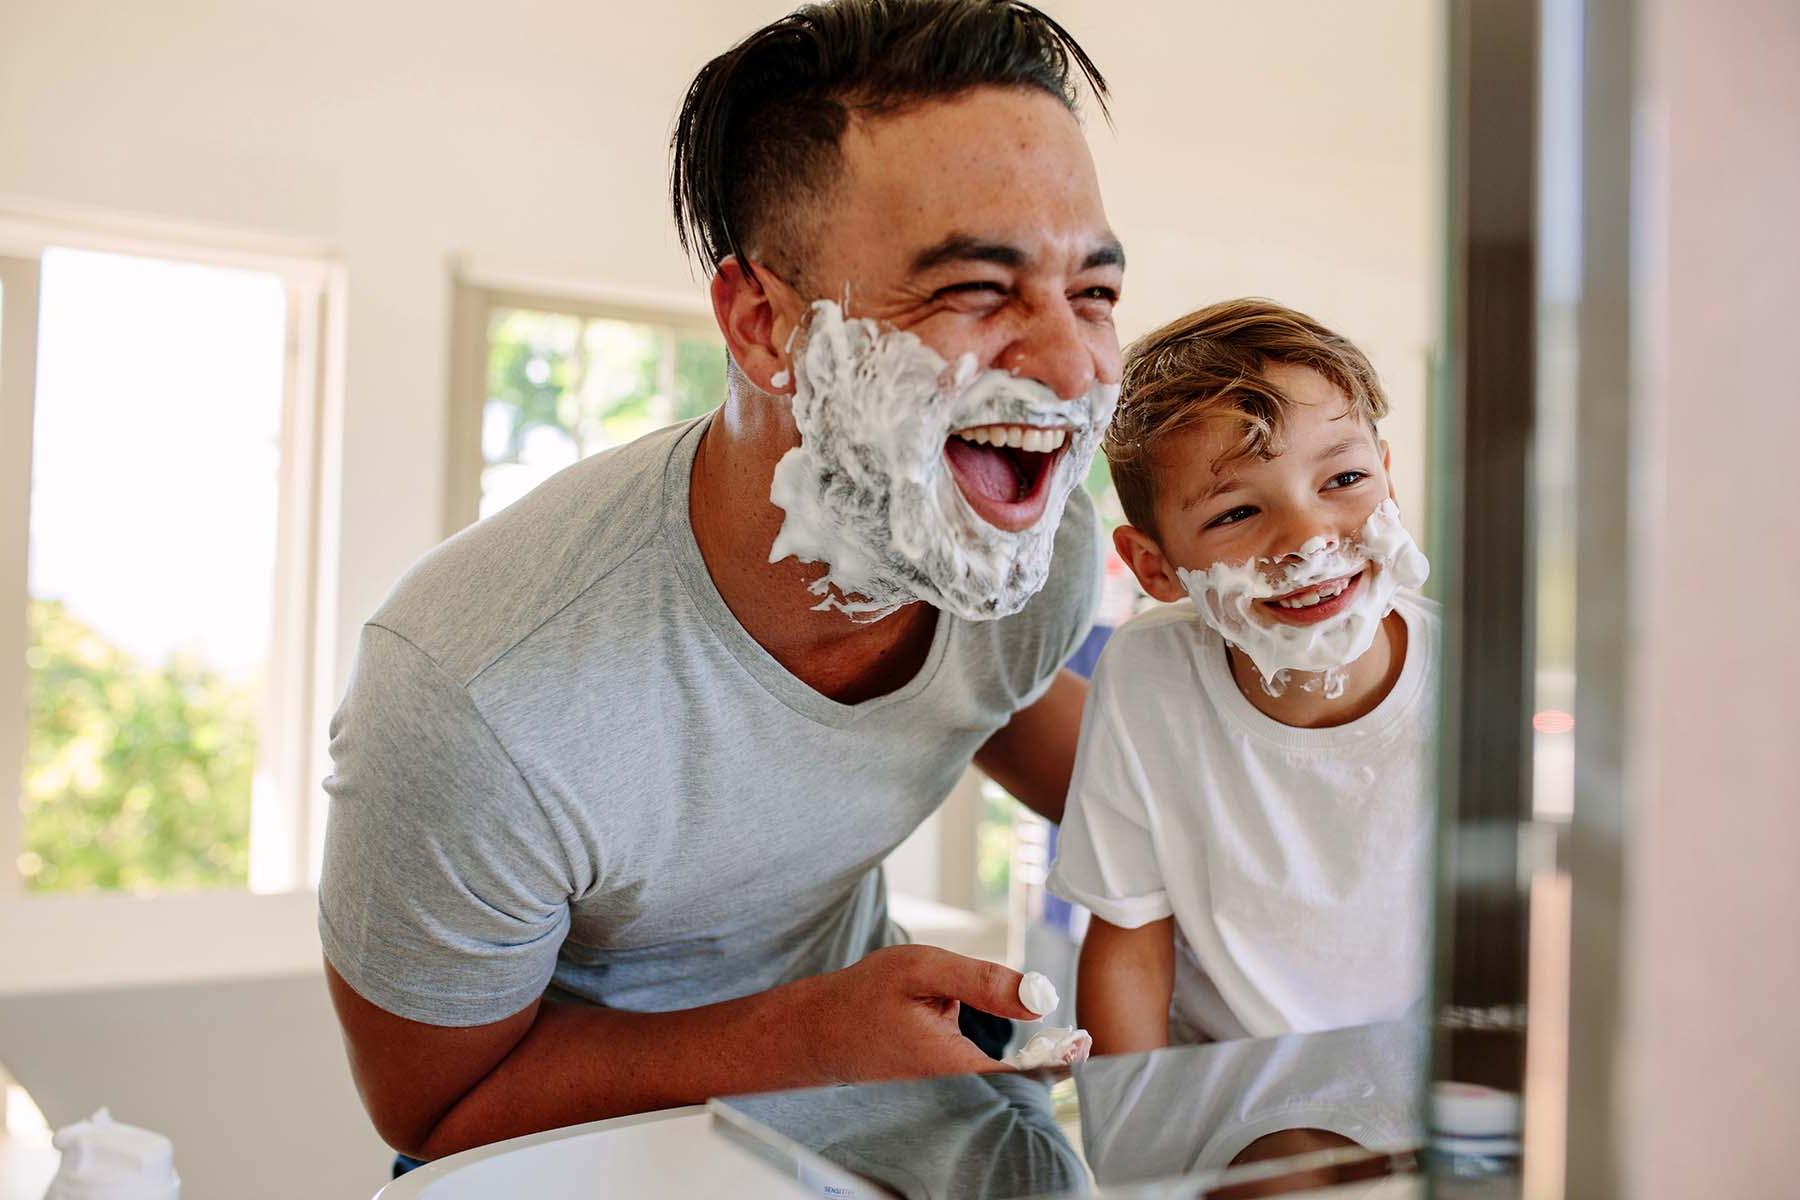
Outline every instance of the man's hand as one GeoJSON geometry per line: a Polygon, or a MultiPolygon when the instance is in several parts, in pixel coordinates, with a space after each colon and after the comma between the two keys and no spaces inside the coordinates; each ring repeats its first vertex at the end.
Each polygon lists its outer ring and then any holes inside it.
{"type": "Polygon", "coordinates": [[[327,963],[326,974],[358,1089],[378,1131],[395,1148],[414,1157],[433,1158],[521,1134],[619,1115],[706,1101],[709,1097],[870,1080],[1004,1070],[957,1032],[960,1002],[1004,1017],[1034,1018],[1018,1001],[1019,974],[1002,966],[922,945],[880,949],[852,967],[703,1008],[661,1013],[635,1013],[582,1004],[539,1001],[499,1022],[471,1028],[441,1028],[387,1013],[362,997],[327,963]]]}
{"type": "Polygon", "coordinates": [[[926,946],[896,946],[877,951],[851,967],[793,985],[812,992],[802,1009],[813,1070],[833,1083],[1006,1070],[958,1032],[959,1003],[998,1015],[1025,1021],[1038,1018],[1018,1001],[1021,974],[1001,965],[926,946]]]}

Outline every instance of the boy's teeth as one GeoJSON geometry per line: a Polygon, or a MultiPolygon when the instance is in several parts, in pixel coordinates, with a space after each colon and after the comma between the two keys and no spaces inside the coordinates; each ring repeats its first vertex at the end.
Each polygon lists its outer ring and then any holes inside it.
{"type": "Polygon", "coordinates": [[[1347,581],[1337,581],[1320,587],[1305,595],[1297,598],[1280,600],[1276,602],[1284,608],[1297,609],[1314,606],[1323,601],[1331,599],[1342,593],[1347,585],[1347,581]]]}
{"type": "Polygon", "coordinates": [[[1029,452],[1046,453],[1059,449],[1066,440],[1068,431],[1064,429],[1046,429],[1015,425],[994,425],[959,431],[955,435],[974,444],[1024,449],[1029,452]]]}

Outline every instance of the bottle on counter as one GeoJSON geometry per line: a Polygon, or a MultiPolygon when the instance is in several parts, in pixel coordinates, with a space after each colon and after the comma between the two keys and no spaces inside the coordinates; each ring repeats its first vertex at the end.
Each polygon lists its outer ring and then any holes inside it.
{"type": "Polygon", "coordinates": [[[179,1200],[179,1180],[173,1165],[173,1147],[169,1138],[146,1129],[115,1121],[105,1107],[89,1118],[56,1131],[52,1145],[62,1153],[61,1164],[45,1195],[45,1200],[179,1200]]]}

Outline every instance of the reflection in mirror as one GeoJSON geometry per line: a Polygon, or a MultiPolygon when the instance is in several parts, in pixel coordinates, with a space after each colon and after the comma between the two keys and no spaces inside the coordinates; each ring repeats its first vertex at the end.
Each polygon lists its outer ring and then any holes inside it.
{"type": "Polygon", "coordinates": [[[771,1166],[833,1196],[899,1195],[912,1200],[991,1200],[1058,1195],[1244,1197],[1293,1193],[1328,1184],[1412,1172],[1422,1143],[1416,1102],[1424,1084],[1427,1042],[1422,1025],[1394,1022],[1318,1033],[1236,1041],[1098,1058],[1069,1071],[956,1077],[728,1099],[712,1105],[718,1124],[771,1166]]]}

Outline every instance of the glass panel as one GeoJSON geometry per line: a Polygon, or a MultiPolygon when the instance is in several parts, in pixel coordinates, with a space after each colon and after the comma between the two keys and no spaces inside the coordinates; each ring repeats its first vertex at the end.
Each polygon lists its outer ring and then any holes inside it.
{"type": "Polygon", "coordinates": [[[1516,1153],[1470,1138],[1431,1137],[1420,1121],[1417,1100],[1424,1088],[1427,1040],[1422,1024],[1396,1022],[1275,1038],[1239,1040],[1098,1058],[1076,1067],[863,1085],[720,1099],[711,1103],[716,1129],[817,1195],[871,1197],[895,1194],[961,1200],[1084,1195],[1163,1200],[1311,1194],[1330,1185],[1394,1177],[1380,1195],[1417,1196],[1418,1169],[1429,1163],[1440,1195],[1506,1195],[1516,1153]],[[1463,1177],[1473,1175],[1501,1190],[1455,1190],[1463,1177]]]}
{"type": "Polygon", "coordinates": [[[720,343],[673,336],[666,327],[607,319],[587,320],[567,314],[519,309],[497,309],[489,322],[488,389],[482,431],[484,462],[480,514],[483,518],[505,507],[560,470],[592,454],[629,441],[663,425],[711,410],[724,395],[724,349],[720,343]]]}
{"type": "Polygon", "coordinates": [[[681,337],[676,341],[675,390],[672,420],[683,421],[697,417],[717,407],[725,396],[727,354],[724,345],[716,340],[681,337]]]}
{"type": "Polygon", "coordinates": [[[251,792],[258,754],[258,712],[271,638],[286,332],[284,287],[276,275],[54,248],[44,254],[31,485],[29,576],[29,704],[21,871],[32,890],[124,889],[138,891],[244,885],[247,872],[251,792]]]}

